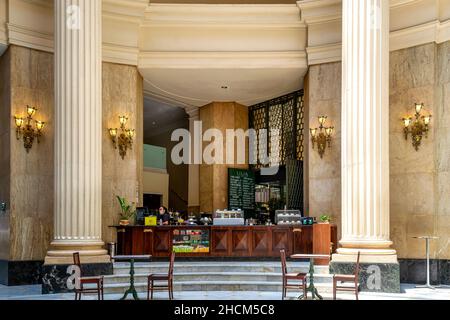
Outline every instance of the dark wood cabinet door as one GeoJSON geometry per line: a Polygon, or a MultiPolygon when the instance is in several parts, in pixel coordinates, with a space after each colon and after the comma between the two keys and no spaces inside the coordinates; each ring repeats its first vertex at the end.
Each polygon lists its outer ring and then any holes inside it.
{"type": "Polygon", "coordinates": [[[117,255],[131,255],[132,253],[132,229],[123,227],[125,228],[118,228],[117,231],[117,255]]]}
{"type": "Polygon", "coordinates": [[[225,256],[229,255],[230,247],[230,234],[228,229],[226,228],[212,228],[210,237],[211,241],[211,255],[216,256],[225,256]]]}
{"type": "Polygon", "coordinates": [[[293,250],[292,254],[313,254],[313,226],[302,226],[300,227],[293,228],[293,234],[292,232],[293,240],[293,250]]]}
{"type": "Polygon", "coordinates": [[[252,245],[252,256],[267,256],[271,254],[272,238],[272,234],[270,228],[256,228],[252,230],[252,239],[251,237],[252,245]]]}
{"type": "Polygon", "coordinates": [[[277,228],[276,227],[272,229],[272,256],[275,257],[279,257],[280,255],[280,250],[284,249],[286,252],[287,256],[291,255],[292,249],[292,228],[285,227],[277,228]]]}
{"type": "Polygon", "coordinates": [[[141,228],[133,228],[132,231],[132,254],[135,255],[143,255],[144,253],[144,236],[143,229],[141,228]]]}
{"type": "Polygon", "coordinates": [[[154,230],[151,228],[145,228],[143,231],[143,254],[146,255],[153,255],[153,249],[154,235],[153,237],[154,230]]]}
{"type": "Polygon", "coordinates": [[[243,256],[250,257],[251,255],[251,233],[250,229],[246,228],[241,228],[243,229],[231,229],[231,243],[232,241],[231,250],[231,254],[234,256],[243,256]]]}
{"type": "Polygon", "coordinates": [[[172,231],[171,229],[161,229],[155,228],[153,234],[153,238],[154,242],[153,252],[155,256],[169,256],[172,247],[171,243],[172,239],[171,235],[172,231]]]}

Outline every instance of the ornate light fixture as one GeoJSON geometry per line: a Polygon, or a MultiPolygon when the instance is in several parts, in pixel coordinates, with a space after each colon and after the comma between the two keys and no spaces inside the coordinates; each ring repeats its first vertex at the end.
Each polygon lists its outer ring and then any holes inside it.
{"type": "Polygon", "coordinates": [[[318,119],[319,123],[319,127],[310,129],[312,140],[312,144],[313,150],[316,143],[317,143],[318,149],[318,153],[322,159],[325,152],[327,144],[330,149],[331,147],[331,137],[334,131],[334,127],[325,127],[326,119],[327,121],[327,116],[319,116],[318,119]]]}
{"type": "Polygon", "coordinates": [[[412,137],[412,144],[416,151],[418,151],[420,145],[423,137],[428,138],[429,125],[431,121],[432,115],[421,115],[422,110],[423,112],[424,105],[422,102],[421,104],[415,103],[415,113],[414,118],[412,117],[403,118],[402,120],[404,125],[405,140],[409,139],[407,138],[410,133],[412,137]]]}
{"type": "Polygon", "coordinates": [[[36,138],[38,144],[40,141],[40,137],[42,136],[42,132],[45,126],[45,122],[34,120],[35,124],[34,128],[32,124],[33,120],[33,117],[37,111],[37,108],[29,106],[27,106],[27,115],[26,119],[16,116],[14,117],[16,126],[16,134],[18,141],[23,136],[24,146],[28,154],[36,138]]]}
{"type": "Polygon", "coordinates": [[[128,149],[132,150],[133,140],[135,133],[135,129],[126,129],[126,124],[128,121],[128,117],[124,116],[120,116],[119,118],[120,128],[120,133],[118,128],[112,128],[108,129],[111,138],[115,149],[119,148],[119,153],[123,160],[125,157],[128,149]]]}

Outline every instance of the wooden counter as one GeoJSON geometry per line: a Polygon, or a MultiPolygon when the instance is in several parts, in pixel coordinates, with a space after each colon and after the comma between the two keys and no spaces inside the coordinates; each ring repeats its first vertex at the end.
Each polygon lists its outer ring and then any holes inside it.
{"type": "Polygon", "coordinates": [[[189,253],[177,253],[178,256],[187,257],[278,257],[281,249],[286,249],[287,255],[304,253],[329,254],[332,243],[336,245],[336,225],[318,225],[311,226],[300,226],[296,227],[278,226],[158,226],[154,227],[134,226],[121,227],[115,226],[117,230],[117,255],[151,255],[155,257],[167,257],[173,248],[174,230],[201,230],[209,232],[209,252],[189,253]]]}

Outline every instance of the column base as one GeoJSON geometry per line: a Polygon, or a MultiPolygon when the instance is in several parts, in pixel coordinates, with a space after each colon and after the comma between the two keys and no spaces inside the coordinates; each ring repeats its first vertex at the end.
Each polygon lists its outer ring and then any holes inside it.
{"type": "Polygon", "coordinates": [[[73,264],[73,253],[78,252],[80,253],[80,258],[82,263],[110,263],[111,259],[107,252],[103,247],[104,243],[101,241],[62,241],[58,240],[51,243],[51,249],[47,253],[45,260],[44,265],[66,265],[73,264]]]}
{"type": "Polygon", "coordinates": [[[352,249],[340,248],[337,254],[333,254],[330,266],[330,273],[337,274],[353,274],[355,269],[356,258],[358,251],[361,252],[359,280],[361,291],[370,292],[400,293],[400,267],[395,250],[389,249],[352,249]]]}

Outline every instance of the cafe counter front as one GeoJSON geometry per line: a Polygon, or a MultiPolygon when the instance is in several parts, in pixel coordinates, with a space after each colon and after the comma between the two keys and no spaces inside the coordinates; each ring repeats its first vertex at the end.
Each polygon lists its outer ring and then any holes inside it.
{"type": "Polygon", "coordinates": [[[300,253],[328,254],[336,250],[337,238],[337,226],[330,224],[315,224],[306,226],[301,225],[297,226],[157,226],[153,227],[139,226],[115,226],[117,233],[117,254],[122,255],[151,255],[155,257],[168,257],[171,251],[176,252],[178,257],[220,257],[225,258],[242,257],[279,258],[281,249],[285,249],[288,255],[300,253]]]}

